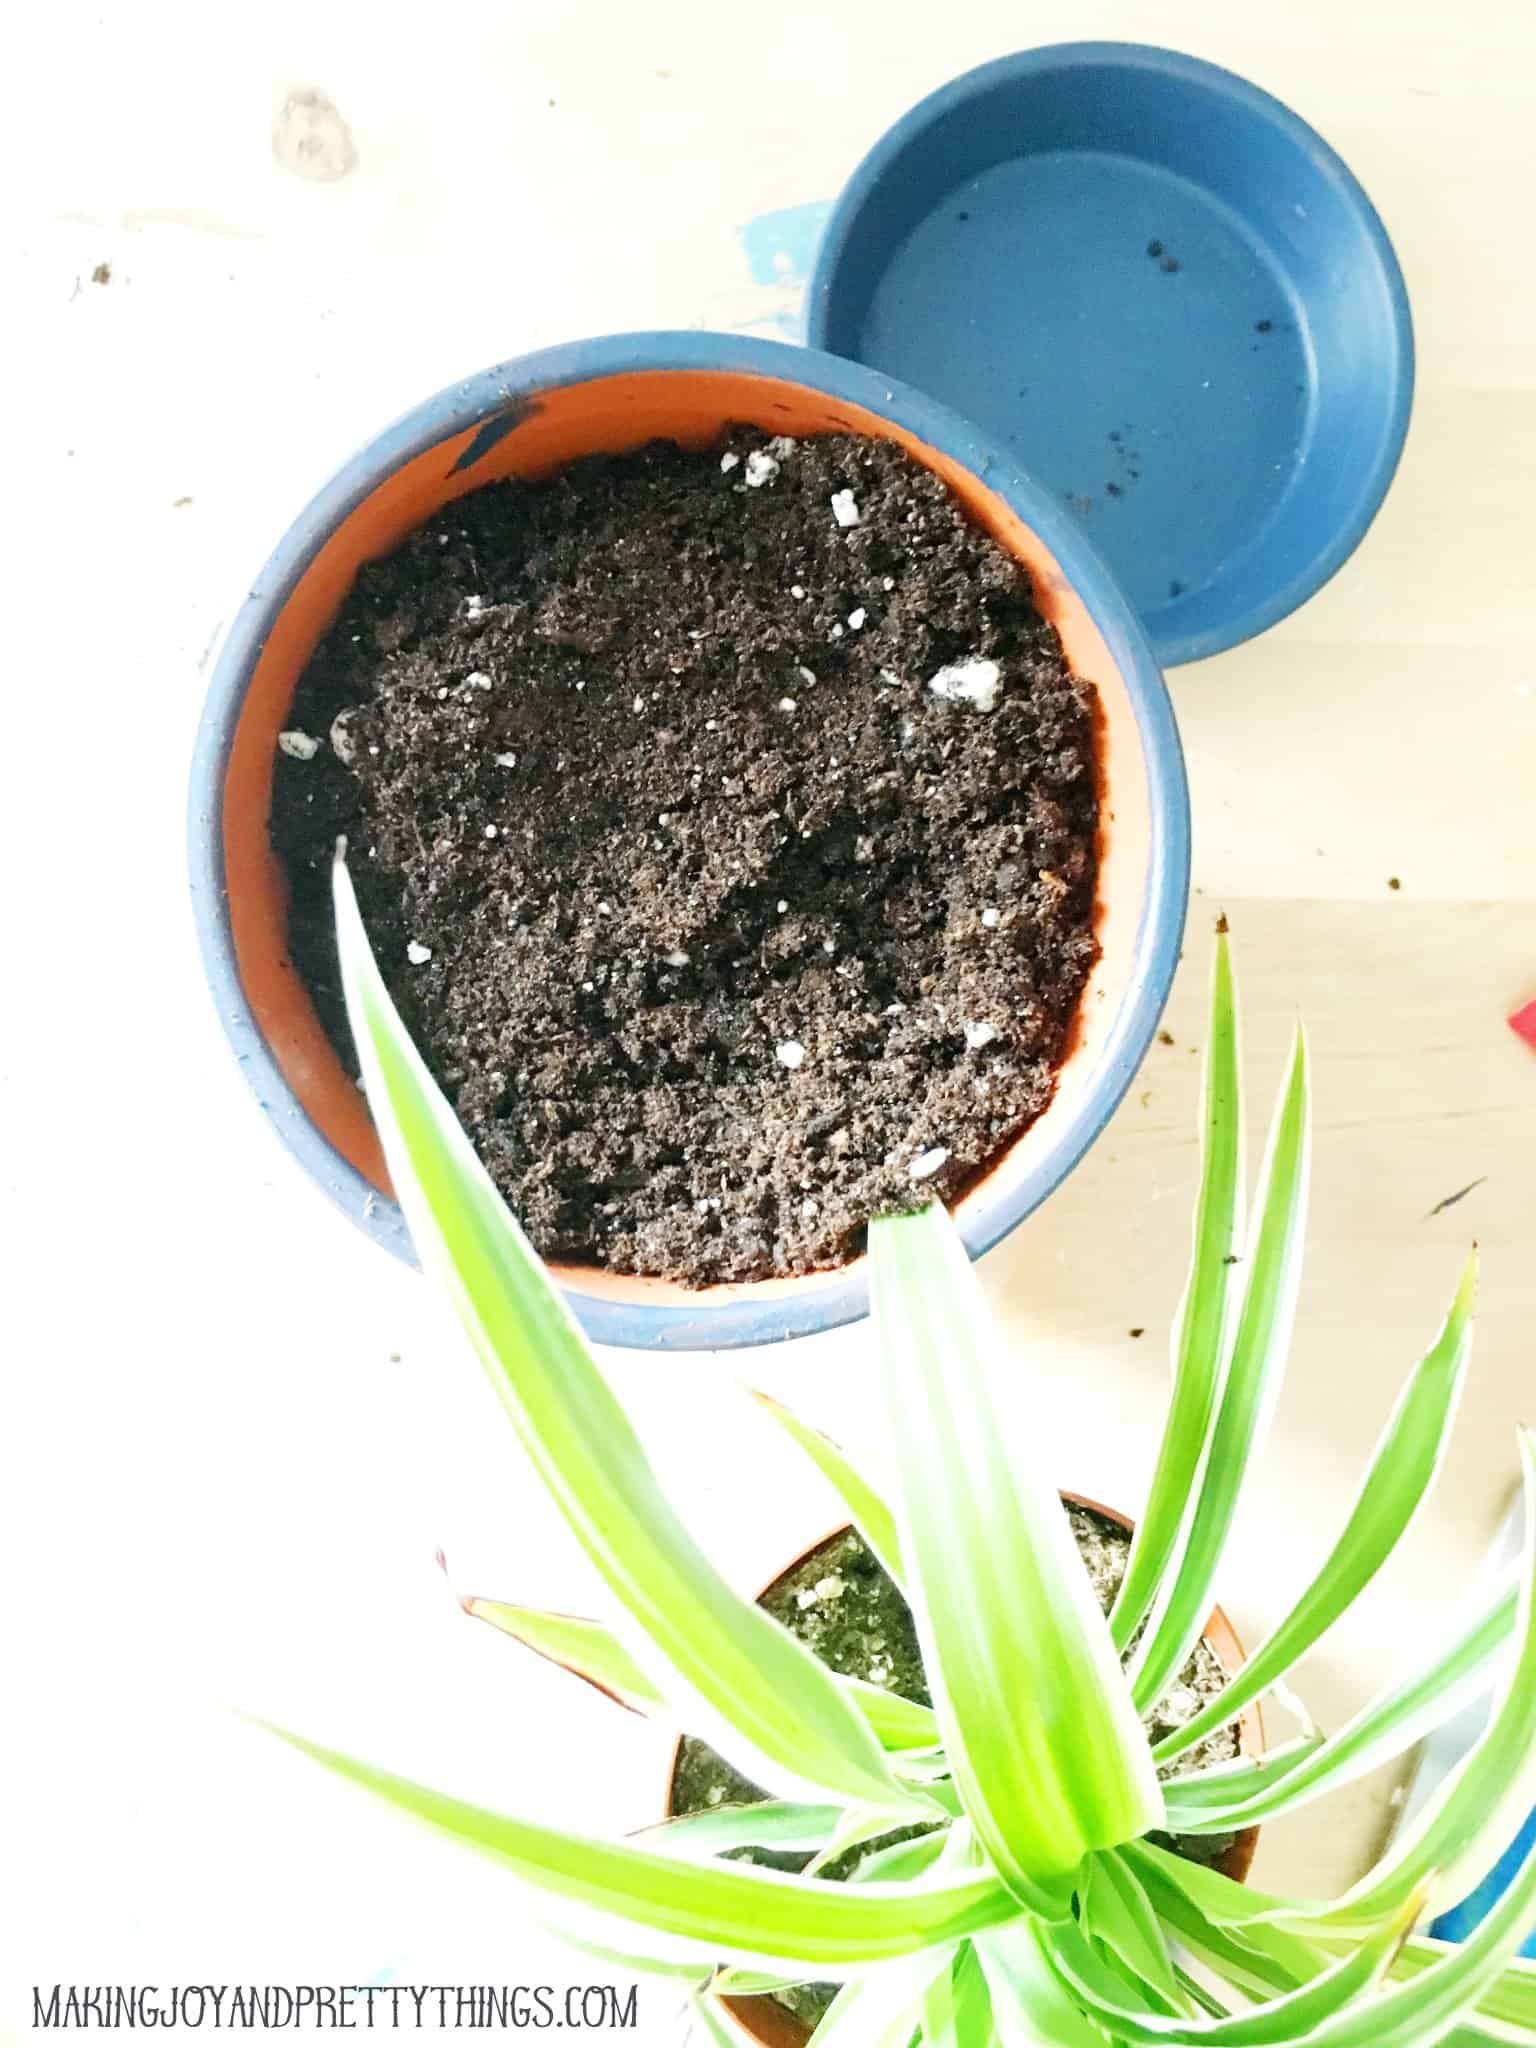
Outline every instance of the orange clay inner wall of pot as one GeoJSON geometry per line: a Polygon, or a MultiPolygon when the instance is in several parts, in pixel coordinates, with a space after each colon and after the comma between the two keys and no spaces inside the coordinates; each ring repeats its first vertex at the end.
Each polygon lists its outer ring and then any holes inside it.
{"type": "MultiPolygon", "coordinates": [[[[1052,1104],[960,1205],[960,1210],[1029,1170],[1085,1086],[1125,991],[1148,878],[1150,832],[1147,776],[1131,703],[1123,680],[1086,608],[1038,537],[978,477],[886,419],[788,381],[741,373],[658,370],[620,374],[551,389],[485,454],[456,475],[455,466],[481,430],[473,427],[436,445],[384,479],[323,544],[276,619],[251,675],[226,774],[223,821],[229,909],[241,980],[264,1038],[310,1118],[338,1151],[380,1192],[390,1192],[382,1151],[360,1094],[322,1030],[311,1001],[288,958],[286,883],[271,849],[268,828],[275,750],[299,677],[365,563],[388,553],[449,501],[502,477],[540,478],[586,455],[627,451],[658,437],[706,447],[735,422],[798,436],[841,431],[894,441],[945,481],[978,524],[1030,570],[1038,605],[1058,631],[1074,671],[1096,684],[1103,710],[1099,736],[1102,808],[1097,933],[1101,948],[1052,1104]]],[[[815,1276],[701,1290],[584,1267],[556,1271],[589,1294],[666,1302],[797,1291],[816,1284],[815,1276]]]]}

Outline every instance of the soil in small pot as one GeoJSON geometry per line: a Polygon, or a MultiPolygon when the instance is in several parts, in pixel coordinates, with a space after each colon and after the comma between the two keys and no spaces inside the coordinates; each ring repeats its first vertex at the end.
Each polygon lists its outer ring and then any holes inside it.
{"type": "MultiPolygon", "coordinates": [[[[930,1704],[914,1625],[904,1597],[854,1529],[830,1538],[773,1583],[759,1603],[837,1672],[869,1681],[924,1704],[930,1704]]],[[[670,1812],[681,1815],[724,1805],[750,1804],[770,1796],[698,1739],[683,1738],[671,1789],[670,1812]]],[[[1103,1609],[1108,1613],[1123,1575],[1131,1541],[1129,1531],[1091,1510],[1072,1504],[1066,1506],[1075,1540],[1103,1609]]],[[[1201,1640],[1181,1674],[1143,1721],[1154,1743],[1192,1717],[1226,1682],[1227,1674],[1209,1646],[1201,1640]]],[[[1241,1748],[1237,1726],[1222,1727],[1162,1770],[1161,1775],[1183,1774],[1237,1758],[1241,1748]]],[[[1159,1837],[1154,1840],[1197,1862],[1219,1865],[1235,1842],[1236,1836],[1159,1837]]],[[[806,1984],[773,1995],[797,2017],[812,2026],[830,2003],[832,1984],[806,1984]]],[[[844,1877],[871,1848],[923,1831],[915,1828],[887,1836],[825,1867],[828,1878],[844,1877]]],[[[743,1859],[791,1871],[805,1865],[806,1856],[748,1849],[739,1853],[743,1859]]]]}
{"type": "Polygon", "coordinates": [[[939,479],[891,444],[840,435],[792,441],[742,429],[703,453],[660,443],[631,456],[585,460],[545,483],[498,482],[456,501],[388,558],[366,567],[301,679],[277,757],[271,838],[290,885],[290,953],[335,1044],[351,1059],[337,977],[327,870],[343,834],[367,923],[391,992],[497,1183],[544,1256],[702,1284],[808,1272],[854,1256],[872,1213],[964,1191],[1047,1105],[1093,958],[1098,815],[1094,689],[1072,675],[1021,566],[975,527],[939,479]]]}

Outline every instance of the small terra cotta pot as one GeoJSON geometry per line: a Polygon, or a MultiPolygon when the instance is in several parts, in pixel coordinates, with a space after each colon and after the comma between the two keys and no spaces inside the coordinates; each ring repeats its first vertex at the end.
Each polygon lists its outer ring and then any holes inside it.
{"type": "MultiPolygon", "coordinates": [[[[366,446],[294,521],[233,619],[216,662],[195,749],[188,814],[194,920],[214,1001],[238,1061],[287,1148],[318,1185],[380,1244],[408,1261],[413,1255],[366,1104],[324,1032],[286,950],[286,885],[268,837],[274,753],[299,678],[364,563],[388,554],[451,501],[498,478],[543,478],[584,457],[633,450],[658,437],[704,448],[737,422],[799,437],[835,431],[893,441],[943,479],[979,525],[1023,565],[1076,673],[1095,683],[1100,701],[1098,949],[1051,1103],[956,1205],[956,1219],[972,1257],[990,1248],[1058,1186],[1103,1128],[1150,1044],[1178,960],[1190,872],[1188,798],[1181,750],[1166,688],[1136,617],[1097,553],[1056,498],[958,415],[874,371],[827,354],[755,339],[693,332],[615,336],[549,350],[489,369],[428,400],[366,446]]],[[[554,1269],[587,1333],[602,1343],[641,1348],[719,1348],[773,1341],[840,1326],[868,1310],[863,1260],[806,1276],[700,1289],[583,1266],[554,1269]]]]}
{"type": "MultiPolygon", "coordinates": [[[[721,1998],[716,2002],[746,2036],[767,2048],[804,2048],[811,2034],[804,2023],[769,1995],[721,1998]]],[[[1202,1635],[1206,1643],[1228,1674],[1236,1674],[1246,1655],[1228,1618],[1220,1607],[1214,1607],[1202,1635]]],[[[1256,1850],[1260,1829],[1253,1825],[1238,1834],[1215,1867],[1235,1882],[1246,1881],[1256,1850]]],[[[770,1581],[757,1596],[761,1603],[789,1576],[822,1551],[839,1542],[849,1533],[845,1523],[806,1549],[770,1581]]],[[[1264,1735],[1260,1708],[1254,1703],[1238,1719],[1239,1739],[1243,1753],[1257,1757],[1264,1749],[1264,1735]]],[[[1060,1496],[1066,1505],[1077,1506],[1131,1533],[1135,1525],[1129,1518],[1095,1500],[1064,1490],[1060,1496]]],[[[665,1816],[673,1818],[676,1780],[684,1742],[681,1737],[674,1749],[668,1774],[665,1816]]]]}

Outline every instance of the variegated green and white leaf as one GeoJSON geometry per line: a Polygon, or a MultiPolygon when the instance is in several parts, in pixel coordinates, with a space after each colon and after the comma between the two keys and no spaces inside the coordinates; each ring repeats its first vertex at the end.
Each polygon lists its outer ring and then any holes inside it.
{"type": "Polygon", "coordinates": [[[857,1530],[886,1573],[899,1587],[903,1581],[896,1519],[877,1489],[861,1474],[846,1453],[826,1435],[808,1425],[775,1398],[757,1390],[754,1397],[813,1462],[836,1491],[857,1530]]]}
{"type": "Polygon", "coordinates": [[[628,1842],[610,1842],[570,1834],[481,1808],[281,1730],[273,1731],[330,1770],[491,1859],[564,1908],[558,1917],[578,1935],[626,1950],[636,1945],[633,1929],[647,1929],[646,1944],[662,1958],[797,1967],[810,1974],[945,1949],[976,1931],[1002,1923],[1017,1911],[1016,1902],[992,1873],[939,1874],[920,1884],[835,1885],[732,1861],[697,1864],[628,1842]]]}
{"type": "Polygon", "coordinates": [[[720,1997],[749,1997],[792,1988],[810,1981],[803,1972],[795,1973],[749,1968],[745,1966],[729,1966],[716,1971],[709,1988],[720,1997]]]}
{"type": "Polygon", "coordinates": [[[987,1857],[1020,1900],[1052,1918],[1069,1911],[1072,1876],[1087,1851],[1129,1839],[1160,1823],[1162,1804],[1143,1731],[1056,1492],[1037,1471],[1019,1411],[1000,1398],[1001,1358],[981,1292],[951,1221],[940,1207],[875,1221],[869,1230],[872,1300],[883,1355],[900,1488],[900,1545],[927,1678],[956,1788],[987,1857]]]}
{"type": "Polygon", "coordinates": [[[993,2035],[990,1995],[986,1979],[973,1945],[967,1942],[958,1950],[950,1974],[935,1981],[941,1995],[936,1997],[933,1988],[924,2002],[921,2037],[923,2048],[989,2048],[993,2035]]]}
{"type": "MultiPolygon", "coordinates": [[[[1475,2009],[1476,2016],[1494,2025],[1517,2031],[1522,2039],[1536,2040],[1536,1960],[1518,1957],[1510,1961],[1479,1996],[1475,2009]]],[[[1408,1981],[1457,1954],[1460,1946],[1417,1934],[1404,1944],[1389,1973],[1394,1980],[1408,1981]]],[[[1335,1951],[1353,1937],[1322,1927],[1313,1935],[1318,1946],[1335,1951]]]]}
{"type": "Polygon", "coordinates": [[[1229,1979],[1243,1984],[1250,1978],[1269,1990],[1287,1990],[1305,1981],[1327,1961],[1305,1939],[1273,1924],[1272,1915],[1296,1903],[1227,1878],[1224,1874],[1144,1841],[1127,1846],[1122,1853],[1144,1885],[1158,1914],[1186,1944],[1206,1949],[1229,1979]]]}
{"type": "Polygon", "coordinates": [[[1079,1922],[1085,1934],[1110,1949],[1134,1976],[1167,2002],[1174,2013],[1185,2009],[1167,1940],[1146,1892],[1130,1865],[1117,1852],[1100,1852],[1089,1859],[1080,1900],[1079,1922]]]}
{"type": "Polygon", "coordinates": [[[906,1882],[921,1876],[934,1867],[944,1852],[949,1829],[941,1828],[872,1851],[859,1860],[850,1875],[850,1882],[906,1882]]]}
{"type": "Polygon", "coordinates": [[[1207,1814],[1225,1812],[1286,1779],[1299,1764],[1322,1747],[1326,1738],[1316,1730],[1297,1736],[1256,1758],[1246,1755],[1185,1775],[1164,1781],[1164,1799],[1179,1820],[1167,1823],[1172,1832],[1187,1832],[1186,1820],[1197,1819],[1207,1814]]]}
{"type": "MultiPolygon", "coordinates": [[[[486,1622],[636,1712],[653,1717],[671,1715],[668,1701],[612,1631],[594,1620],[475,1597],[461,1602],[466,1612],[486,1622]]],[[[930,1708],[863,1680],[834,1674],[836,1684],[867,1723],[883,1748],[895,1752],[912,1752],[925,1760],[937,1750],[938,1724],[930,1708]]]]}
{"type": "MultiPolygon", "coordinates": [[[[1228,1989],[1248,2001],[1260,2001],[1274,1994],[1295,1988],[1325,1965],[1327,1957],[1299,1970],[1288,1969],[1249,1938],[1246,1928],[1241,1934],[1206,1920],[1186,1897],[1170,1888],[1167,1893],[1157,1892],[1159,1916],[1176,1937],[1182,1952],[1210,1969],[1228,1989]]],[[[1201,2005],[1211,2017],[1224,2017],[1231,2004],[1201,2005]]]]}
{"type": "Polygon", "coordinates": [[[712,1807],[664,1821],[628,1837],[638,1845],[687,1859],[705,1859],[749,1848],[786,1852],[820,1853],[833,1838],[846,1816],[841,1808],[774,1801],[712,1807]]]}
{"type": "MultiPolygon", "coordinates": [[[[1442,1958],[1407,1981],[1390,1986],[1367,2010],[1338,2014],[1309,2035],[1309,2048],[1420,2048],[1439,2039],[1449,2025],[1474,2018],[1480,2003],[1493,1993],[1536,1922],[1536,1846],[1532,1847],[1489,1912],[1464,1940],[1442,1958]]],[[[1524,2026],[1511,2038],[1529,2041],[1531,2033],[1524,2026]]]]}
{"type": "Polygon", "coordinates": [[[908,1817],[874,1808],[851,1807],[842,1814],[835,1829],[805,1869],[804,1875],[815,1876],[850,1852],[899,1830],[908,1817]]]}
{"type": "Polygon", "coordinates": [[[1253,1448],[1262,1435],[1278,1389],[1294,1319],[1307,1205],[1310,1139],[1309,1089],[1305,1038],[1298,1027],[1269,1138],[1231,1357],[1207,1444],[1196,1501],[1174,1577],[1133,1658],[1131,1669],[1136,1708],[1145,1713],[1160,1697],[1195,1646],[1210,1611],[1213,1584],[1253,1448]]]}
{"type": "Polygon", "coordinates": [[[1374,1453],[1355,1506],[1331,1554],[1282,1622],[1248,1658],[1223,1692],[1154,1749],[1159,1763],[1178,1755],[1219,1728],[1286,1674],[1336,1623],[1391,1556],[1437,1476],[1454,1419],[1470,1349],[1477,1270],[1475,1254],[1466,1261],[1453,1303],[1437,1338],[1405,1386],[1374,1453]]]}
{"type": "Polygon", "coordinates": [[[373,1115],[418,1254],[448,1293],[541,1480],[620,1605],[628,1651],[696,1733],[773,1790],[814,1800],[818,1795],[899,1805],[909,1801],[863,1717],[807,1648],[726,1582],[680,1521],[559,1292],[504,1204],[406,1033],[373,959],[345,863],[333,868],[338,942],[347,1009],[373,1115]]]}
{"type": "Polygon", "coordinates": [[[931,1708],[870,1682],[845,1676],[837,1682],[895,1763],[902,1762],[909,1751],[925,1761],[936,1752],[940,1737],[938,1719],[931,1708]]]}
{"type": "Polygon", "coordinates": [[[975,1948],[987,1981],[995,2027],[1001,2048],[1109,2048],[1108,2037],[1067,1991],[1049,1961],[1049,1932],[1028,1915],[1001,1928],[974,1937],[975,1948]]]}
{"type": "Polygon", "coordinates": [[[1075,1924],[1054,1931],[1049,1950],[1052,1963],[1071,1993],[1080,2000],[1094,2019],[1117,2039],[1142,2048],[1259,2048],[1274,2044],[1319,2040],[1318,2028],[1363,1997],[1382,1978],[1420,1903],[1415,1900],[1396,1920],[1363,1940],[1348,1954],[1301,1985],[1242,2012],[1220,2017],[1163,2016],[1146,2011],[1125,1999],[1120,1988],[1075,1924]]]}
{"type": "Polygon", "coordinates": [[[817,2048],[904,2048],[918,2026],[928,1994],[935,1981],[948,1981],[952,1967],[953,1948],[906,1958],[876,1970],[864,1971],[841,1987],[810,2038],[817,2048]]]}
{"type": "Polygon", "coordinates": [[[1519,1591],[1513,1586],[1447,1649],[1368,1706],[1329,1739],[1305,1738],[1287,1748],[1296,1752],[1290,1762],[1278,1751],[1276,1771],[1242,1776],[1234,1766],[1168,1782],[1165,1788],[1170,1830],[1182,1833],[1223,1832],[1291,1812],[1371,1771],[1404,1752],[1488,1689],[1515,1626],[1519,1591]]]}
{"type": "MultiPolygon", "coordinates": [[[[1180,1858],[1149,1843],[1139,1843],[1124,1852],[1146,1884],[1159,1913],[1186,1944],[1199,1948],[1208,1937],[1217,1949],[1211,1960],[1236,1982],[1245,1963],[1267,1984],[1280,1989],[1303,1981],[1326,1961],[1353,1953],[1360,1930],[1329,1925],[1326,1905],[1309,1906],[1232,1881],[1217,1871],[1180,1858]]],[[[1483,2025],[1514,2028],[1521,2039],[1536,2039],[1536,1964],[1519,1959],[1507,1960],[1482,1988],[1467,2015],[1483,2025]]],[[[1400,1946],[1388,1969],[1390,1980],[1406,1982],[1461,1952],[1460,1947],[1412,1935],[1400,1946]]]]}
{"type": "Polygon", "coordinates": [[[1226,935],[1220,928],[1216,938],[1201,1115],[1202,1169],[1193,1233],[1191,1268],[1175,1329],[1173,1393],[1146,1506],[1135,1531],[1125,1573],[1111,1612],[1110,1629],[1116,1648],[1123,1654],[1151,1609],[1175,1554],[1191,1502],[1222,1380],[1235,1317],[1243,1221],[1242,1172],[1243,1141],[1236,996],[1226,935]]]}
{"type": "Polygon", "coordinates": [[[1451,1905],[1472,1891],[1513,1839],[1536,1803],[1536,1540],[1536,1433],[1522,1428],[1519,1438],[1525,1489],[1525,1537],[1512,1656],[1489,1723],[1469,1755],[1371,1871],[1324,1916],[1334,1926],[1366,1924],[1396,1910],[1401,1901],[1431,1875],[1436,1879],[1433,1906],[1451,1905]]]}
{"type": "Polygon", "coordinates": [[[586,1682],[632,1712],[645,1714],[666,1713],[668,1701],[613,1632],[595,1620],[477,1597],[466,1597],[460,1602],[467,1614],[486,1623],[586,1682]]]}

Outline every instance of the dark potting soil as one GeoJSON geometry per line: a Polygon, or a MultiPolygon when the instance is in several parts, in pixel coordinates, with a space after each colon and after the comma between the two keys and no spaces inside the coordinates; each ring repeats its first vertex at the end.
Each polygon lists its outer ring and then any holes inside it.
{"type": "MultiPolygon", "coordinates": [[[[855,1530],[849,1529],[830,1539],[777,1579],[759,1603],[838,1673],[872,1682],[923,1704],[930,1704],[915,1628],[906,1600],[855,1530]]],[[[701,1740],[684,1737],[671,1789],[670,1812],[679,1815],[730,1805],[748,1805],[770,1797],[701,1740]]],[[[1131,1541],[1128,1533],[1107,1518],[1073,1504],[1066,1507],[1074,1537],[1104,1612],[1109,1612],[1123,1575],[1131,1541]]],[[[1151,1741],[1156,1742],[1188,1720],[1222,1689],[1227,1677],[1213,1651],[1201,1640],[1174,1683],[1143,1720],[1151,1741]]],[[[1221,1728],[1159,1771],[1163,1778],[1207,1768],[1241,1754],[1236,1725],[1221,1728]]],[[[829,2004],[834,1986],[818,1983],[794,1987],[774,1995],[807,2024],[814,2024],[829,2004]]],[[[1152,1838],[1181,1854],[1204,1864],[1218,1864],[1236,1839],[1233,1835],[1152,1838]]],[[[827,1865],[823,1874],[832,1879],[848,1876],[864,1855],[923,1830],[911,1827],[880,1838],[827,1865]]],[[[809,1860],[803,1855],[751,1849],[733,1853],[766,1866],[795,1871],[809,1860]]]]}
{"type": "Polygon", "coordinates": [[[1019,566],[973,525],[939,480],[890,444],[837,436],[792,442],[744,429],[705,453],[658,443],[631,457],[591,459],[542,484],[498,483],[461,498],[388,558],[366,567],[300,682],[277,758],[271,836],[291,886],[290,950],[327,1030],[350,1059],[336,969],[327,868],[342,834],[370,934],[402,1013],[499,1186],[544,1255],[705,1284],[805,1272],[856,1253],[872,1213],[962,1191],[1047,1105],[1092,959],[1097,821],[1094,690],[1073,676],[1019,566]]]}

